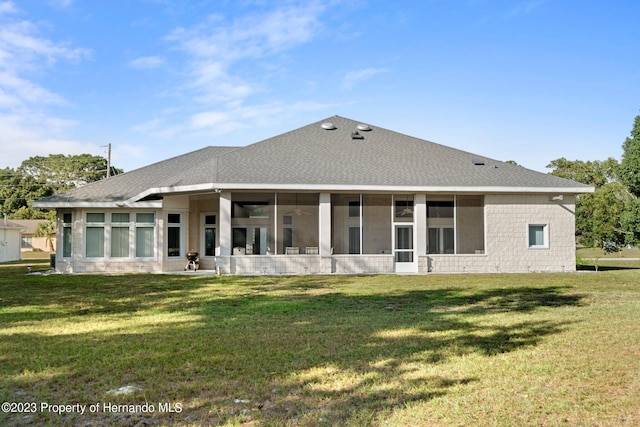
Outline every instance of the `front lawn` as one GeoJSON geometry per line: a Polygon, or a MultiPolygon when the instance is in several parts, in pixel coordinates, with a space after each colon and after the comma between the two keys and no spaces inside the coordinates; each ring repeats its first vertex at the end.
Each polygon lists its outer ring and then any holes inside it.
{"type": "Polygon", "coordinates": [[[176,275],[59,275],[25,276],[28,264],[35,272],[48,269],[48,261],[32,260],[0,265],[0,402],[12,402],[0,414],[0,425],[294,425],[314,426],[347,425],[397,426],[414,425],[640,425],[640,327],[640,270],[626,269],[566,274],[264,277],[253,278],[176,275]]]}

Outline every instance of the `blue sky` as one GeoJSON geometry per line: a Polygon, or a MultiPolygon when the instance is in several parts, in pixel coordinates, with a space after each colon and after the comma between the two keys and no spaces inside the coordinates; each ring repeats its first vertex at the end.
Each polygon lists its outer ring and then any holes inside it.
{"type": "Polygon", "coordinates": [[[526,167],[541,171],[554,158],[601,160],[621,157],[621,146],[640,110],[640,2],[636,0],[426,0],[422,1],[350,0],[297,1],[233,0],[44,0],[0,1],[0,168],[17,166],[31,156],[57,153],[106,155],[105,144],[112,143],[112,163],[126,171],[210,145],[246,145],[337,114],[352,119],[501,160],[513,160],[526,167]]]}

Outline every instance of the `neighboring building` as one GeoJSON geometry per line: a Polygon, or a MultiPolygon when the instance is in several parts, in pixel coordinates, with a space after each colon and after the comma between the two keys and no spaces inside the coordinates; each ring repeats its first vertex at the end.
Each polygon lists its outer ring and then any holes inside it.
{"type": "Polygon", "coordinates": [[[17,224],[4,220],[0,221],[0,262],[20,260],[20,255],[21,233],[23,232],[24,228],[17,224]]]}
{"type": "Polygon", "coordinates": [[[58,209],[57,269],[72,272],[167,272],[184,270],[187,251],[199,251],[201,270],[219,269],[222,274],[288,274],[575,271],[575,195],[593,191],[592,187],[336,116],[245,147],[208,147],[35,202],[36,207],[58,209]]]}
{"type": "Polygon", "coordinates": [[[45,220],[12,220],[13,223],[24,227],[24,232],[22,233],[21,244],[21,251],[51,251],[50,242],[54,249],[56,246],[55,235],[51,236],[50,240],[46,237],[35,237],[36,232],[40,224],[48,221],[45,220]]]}

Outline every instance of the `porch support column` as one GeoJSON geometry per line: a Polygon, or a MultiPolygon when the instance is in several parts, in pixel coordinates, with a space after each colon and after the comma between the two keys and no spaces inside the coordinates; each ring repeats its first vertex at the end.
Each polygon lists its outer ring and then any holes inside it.
{"type": "Polygon", "coordinates": [[[415,210],[414,219],[417,236],[416,243],[417,255],[419,256],[426,255],[427,251],[427,236],[426,217],[427,213],[426,206],[426,194],[422,193],[415,194],[415,210]]]}
{"type": "Polygon", "coordinates": [[[225,191],[220,193],[219,208],[219,234],[220,256],[230,256],[232,243],[231,234],[231,192],[225,191]]]}
{"type": "Polygon", "coordinates": [[[319,196],[319,252],[321,256],[326,257],[331,256],[331,194],[322,192],[319,196]]]}

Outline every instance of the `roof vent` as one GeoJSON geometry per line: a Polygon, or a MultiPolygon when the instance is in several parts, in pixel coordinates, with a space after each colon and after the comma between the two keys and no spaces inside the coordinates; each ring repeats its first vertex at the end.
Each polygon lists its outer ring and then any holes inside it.
{"type": "Polygon", "coordinates": [[[485,165],[485,161],[483,159],[477,158],[473,157],[475,158],[472,158],[472,162],[473,164],[478,166],[479,165],[485,165]]]}
{"type": "Polygon", "coordinates": [[[336,129],[336,128],[333,123],[327,122],[326,122],[321,125],[322,130],[323,129],[328,130],[332,130],[336,129]]]}
{"type": "Polygon", "coordinates": [[[372,130],[369,125],[363,124],[358,124],[357,127],[358,130],[363,131],[370,131],[372,130]]]}
{"type": "Polygon", "coordinates": [[[354,139],[364,139],[364,136],[362,135],[357,131],[351,134],[351,138],[354,139]]]}

